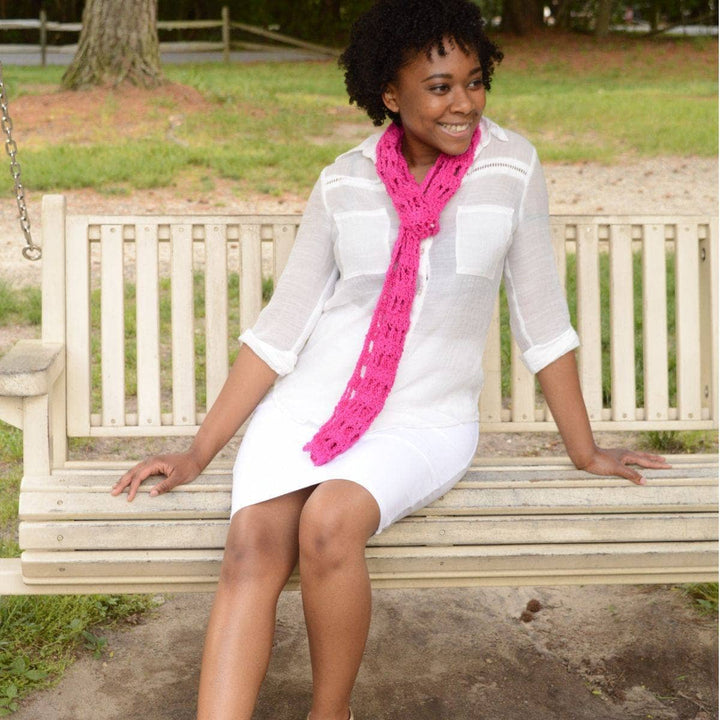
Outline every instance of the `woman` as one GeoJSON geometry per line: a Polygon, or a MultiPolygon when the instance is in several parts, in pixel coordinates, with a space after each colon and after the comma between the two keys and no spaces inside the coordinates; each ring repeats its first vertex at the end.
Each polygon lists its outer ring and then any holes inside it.
{"type": "Polygon", "coordinates": [[[477,403],[482,383],[481,355],[500,280],[504,275],[515,336],[527,366],[536,373],[571,458],[578,468],[643,484],[642,476],[627,464],[665,468],[662,457],[595,446],[580,390],[573,351],[578,342],[557,277],[550,242],[545,184],[536,154],[529,142],[482,117],[494,67],[503,56],[485,35],[477,6],[467,0],[380,0],[353,28],[350,44],[341,59],[351,100],[366,110],[376,126],[390,119],[386,132],[372,136],[323,171],[311,195],[288,265],[272,299],[254,327],[241,336],[243,344],[224,387],[187,453],[150,458],[124,475],[111,492],[134,497],[141,482],[151,475],[166,475],[150,492],[154,496],[195,479],[256,408],[234,467],[232,518],[202,663],[198,718],[250,719],[270,657],[278,596],[298,561],[313,673],[311,720],[348,720],[351,694],[369,629],[371,594],[364,554],[367,538],[444,493],[466,472],[477,443],[477,403]]]}

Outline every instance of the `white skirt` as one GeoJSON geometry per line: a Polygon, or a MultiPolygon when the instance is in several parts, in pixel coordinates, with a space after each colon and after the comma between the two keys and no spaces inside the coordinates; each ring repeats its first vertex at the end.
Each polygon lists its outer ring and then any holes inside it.
{"type": "Polygon", "coordinates": [[[240,446],[233,470],[232,514],[242,508],[333,479],[351,480],[369,491],[380,508],[380,521],[377,534],[399,519],[425,506],[445,493],[464,475],[475,454],[478,438],[478,423],[469,423],[437,428],[418,428],[400,427],[367,432],[351,448],[324,465],[316,467],[302,448],[314,435],[318,427],[312,423],[297,422],[280,408],[271,395],[258,406],[249,424],[240,446]]]}

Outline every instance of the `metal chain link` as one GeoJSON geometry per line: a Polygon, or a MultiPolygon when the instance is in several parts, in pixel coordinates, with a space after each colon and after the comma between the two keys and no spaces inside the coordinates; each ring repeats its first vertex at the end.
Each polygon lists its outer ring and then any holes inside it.
{"type": "Polygon", "coordinates": [[[22,249],[22,253],[25,258],[32,261],[40,260],[42,253],[41,248],[32,241],[31,228],[23,186],[21,182],[21,167],[17,160],[17,146],[12,136],[13,124],[9,112],[3,77],[2,61],[0,64],[0,106],[2,130],[6,135],[5,148],[10,160],[10,172],[13,178],[21,228],[27,245],[22,249]]]}

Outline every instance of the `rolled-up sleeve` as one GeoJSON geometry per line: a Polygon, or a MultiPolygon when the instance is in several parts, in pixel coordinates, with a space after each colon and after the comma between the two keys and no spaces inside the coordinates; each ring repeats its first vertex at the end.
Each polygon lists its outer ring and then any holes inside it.
{"type": "Polygon", "coordinates": [[[286,375],[294,369],[299,354],[320,317],[325,303],[332,293],[339,274],[333,251],[333,223],[323,198],[323,177],[322,174],[311,194],[285,269],[267,306],[263,309],[254,326],[241,334],[240,341],[247,345],[279,375],[286,375]]]}
{"type": "Polygon", "coordinates": [[[537,155],[534,151],[513,237],[504,265],[504,280],[509,307],[512,332],[520,350],[523,362],[530,371],[535,373],[578,346],[579,339],[571,324],[565,295],[559,281],[551,240],[546,183],[537,155]]]}

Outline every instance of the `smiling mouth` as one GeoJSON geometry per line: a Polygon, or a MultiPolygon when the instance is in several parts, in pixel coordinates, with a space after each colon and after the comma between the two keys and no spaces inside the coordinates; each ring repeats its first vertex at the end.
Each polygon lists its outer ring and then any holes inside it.
{"type": "Polygon", "coordinates": [[[444,123],[440,123],[441,127],[453,134],[461,134],[465,132],[470,129],[472,123],[454,124],[444,123]]]}

